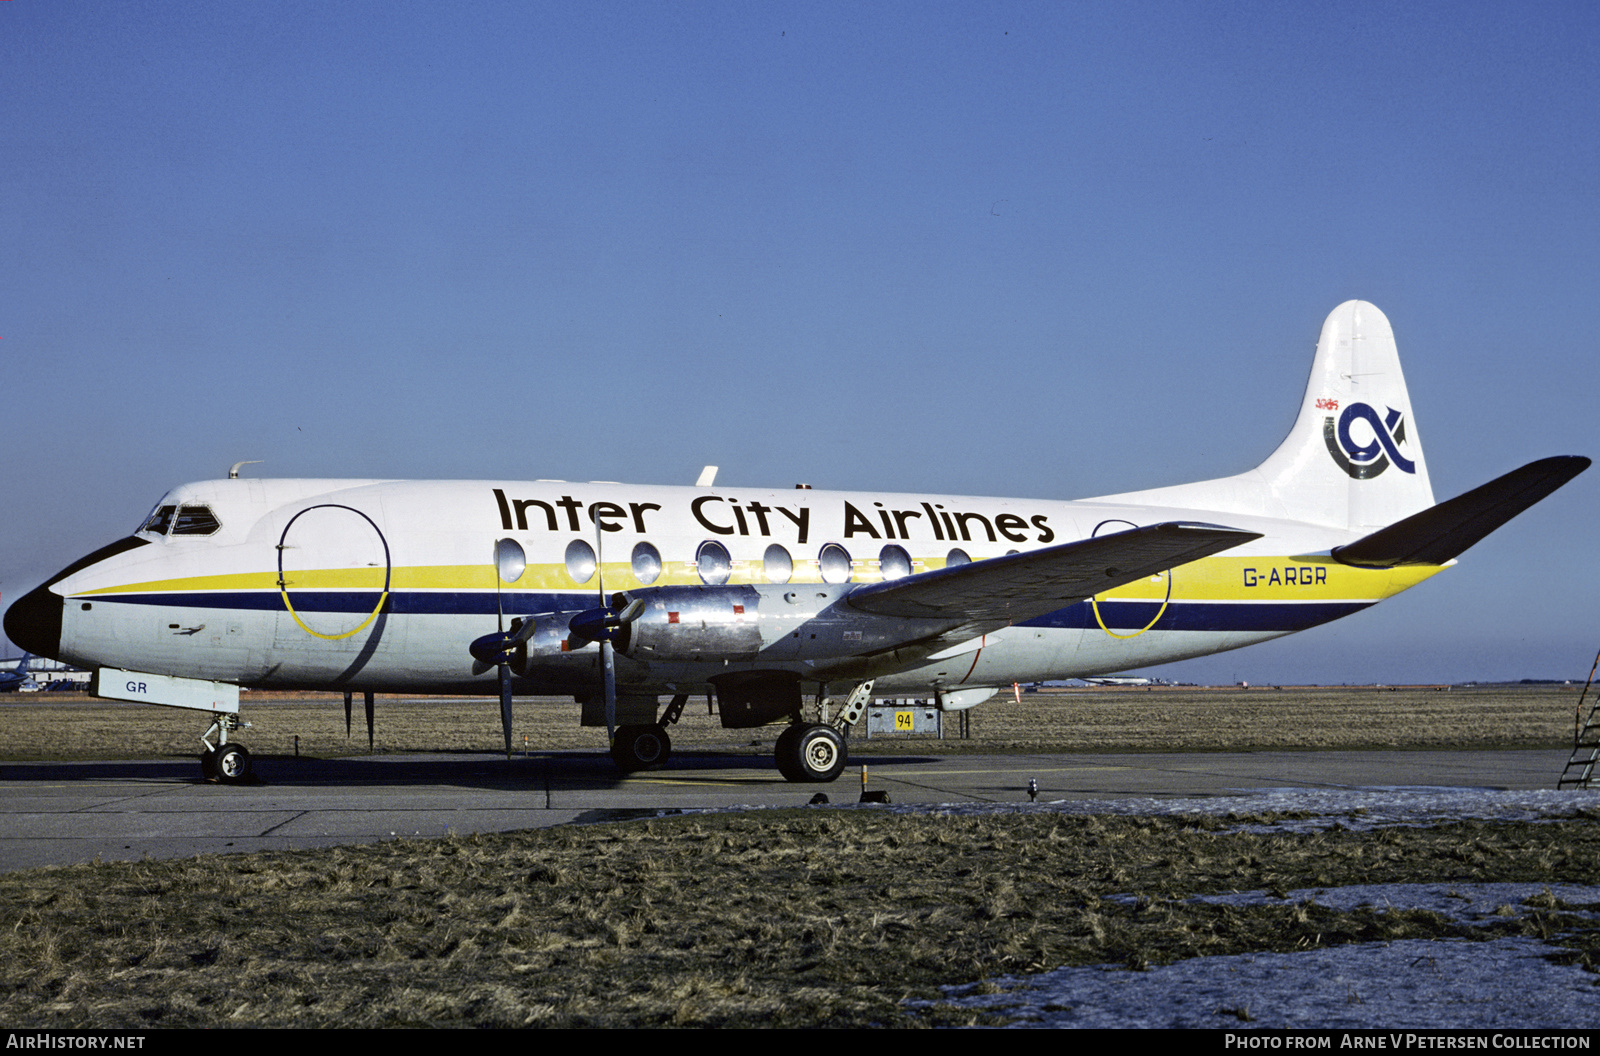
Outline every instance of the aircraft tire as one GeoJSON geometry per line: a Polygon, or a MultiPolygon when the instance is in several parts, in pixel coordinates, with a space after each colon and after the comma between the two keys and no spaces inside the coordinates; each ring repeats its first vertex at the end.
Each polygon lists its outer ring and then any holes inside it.
{"type": "Polygon", "coordinates": [[[841,774],[847,762],[848,753],[844,738],[830,726],[814,724],[790,728],[785,735],[791,737],[778,755],[779,769],[788,780],[800,783],[824,783],[833,781],[841,774]]]}
{"type": "Polygon", "coordinates": [[[240,744],[228,744],[221,747],[214,753],[213,768],[216,779],[225,784],[236,784],[248,781],[252,773],[252,766],[248,751],[240,744]]]}
{"type": "Polygon", "coordinates": [[[800,782],[803,778],[798,770],[798,757],[794,743],[797,736],[804,727],[799,723],[790,723],[777,738],[775,746],[775,762],[780,773],[787,781],[800,782]]]}
{"type": "Polygon", "coordinates": [[[662,725],[624,725],[617,729],[611,751],[614,762],[622,771],[631,773],[663,765],[669,760],[671,752],[670,737],[662,725]]]}
{"type": "Polygon", "coordinates": [[[207,781],[217,779],[216,762],[216,750],[209,749],[204,752],[199,757],[203,778],[207,781]]]}

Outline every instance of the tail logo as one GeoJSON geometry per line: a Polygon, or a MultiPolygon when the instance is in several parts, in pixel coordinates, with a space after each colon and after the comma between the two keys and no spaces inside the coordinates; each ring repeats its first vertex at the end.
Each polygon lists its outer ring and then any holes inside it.
{"type": "Polygon", "coordinates": [[[1368,404],[1357,402],[1348,405],[1336,421],[1331,415],[1324,419],[1324,436],[1328,451],[1336,464],[1353,479],[1371,479],[1383,473],[1391,463],[1407,474],[1415,474],[1415,463],[1401,455],[1398,445],[1406,441],[1404,414],[1398,410],[1389,407],[1387,416],[1380,419],[1378,412],[1368,404]],[[1358,445],[1351,435],[1351,426],[1358,419],[1367,422],[1373,436],[1369,442],[1358,445]]]}

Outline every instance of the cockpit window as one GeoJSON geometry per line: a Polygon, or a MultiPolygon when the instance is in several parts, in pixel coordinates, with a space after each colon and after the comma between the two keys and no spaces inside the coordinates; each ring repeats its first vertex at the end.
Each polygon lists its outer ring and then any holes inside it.
{"type": "Polygon", "coordinates": [[[162,505],[155,509],[139,531],[144,532],[150,532],[160,535],[165,535],[174,517],[177,507],[173,505],[162,505]]]}
{"type": "Polygon", "coordinates": [[[183,505],[178,508],[175,525],[172,530],[172,535],[211,535],[220,528],[220,524],[209,507],[198,505],[183,505]]]}

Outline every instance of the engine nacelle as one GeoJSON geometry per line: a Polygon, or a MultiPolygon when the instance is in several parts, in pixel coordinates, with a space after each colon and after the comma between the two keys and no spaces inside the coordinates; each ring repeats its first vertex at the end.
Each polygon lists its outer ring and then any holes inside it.
{"type": "Polygon", "coordinates": [[[716,587],[674,586],[627,593],[628,601],[641,600],[645,603],[643,612],[620,632],[614,641],[619,652],[632,659],[647,662],[739,661],[754,659],[764,646],[757,613],[761,598],[754,587],[720,586],[716,587]]]}

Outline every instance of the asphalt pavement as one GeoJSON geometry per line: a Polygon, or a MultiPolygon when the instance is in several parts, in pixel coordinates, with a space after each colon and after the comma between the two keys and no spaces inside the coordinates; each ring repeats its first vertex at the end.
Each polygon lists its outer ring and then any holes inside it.
{"type": "Polygon", "coordinates": [[[820,791],[834,804],[860,802],[864,790],[885,795],[892,804],[1029,803],[1029,781],[1037,781],[1039,801],[1238,796],[1278,789],[1350,790],[1404,787],[1510,790],[1552,789],[1568,754],[1562,751],[1169,753],[1165,754],[879,755],[861,745],[844,775],[829,785],[796,785],[783,780],[769,759],[685,754],[662,770],[622,776],[604,753],[591,752],[538,753],[511,759],[491,754],[380,755],[337,759],[258,757],[255,781],[233,786],[204,782],[194,760],[0,763],[0,871],[73,863],[332,846],[397,838],[504,831],[728,807],[793,807],[805,805],[820,791]]]}

